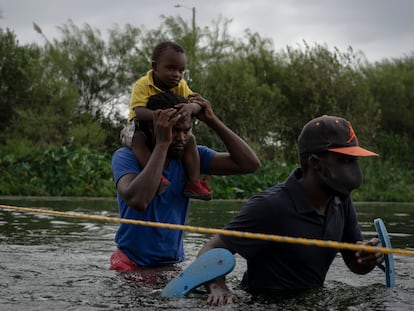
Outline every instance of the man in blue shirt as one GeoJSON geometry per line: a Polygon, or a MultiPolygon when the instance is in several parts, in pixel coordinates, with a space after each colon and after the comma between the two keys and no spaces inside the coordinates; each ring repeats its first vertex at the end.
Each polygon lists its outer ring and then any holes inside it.
{"type": "MultiPolygon", "coordinates": [[[[177,113],[179,105],[185,105],[185,99],[171,92],[164,92],[151,97],[146,108],[153,110],[153,121],[141,121],[138,128],[146,135],[148,146],[152,152],[151,157],[145,167],[141,168],[130,148],[124,147],[117,150],[114,154],[112,160],[112,169],[118,193],[118,205],[121,218],[134,219],[164,223],[185,224],[190,199],[182,195],[186,182],[186,174],[181,159],[187,139],[191,133],[192,124],[191,117],[177,113]],[[162,174],[172,183],[167,189],[159,195],[157,191],[162,174]]],[[[115,239],[118,249],[111,255],[111,269],[119,271],[126,271],[171,266],[184,260],[183,237],[182,231],[169,229],[140,226],[122,223],[119,227],[115,239]]],[[[200,105],[202,110],[195,116],[211,128],[220,137],[229,152],[217,152],[205,146],[197,146],[200,159],[200,173],[206,175],[214,174],[219,175],[241,174],[254,172],[259,166],[259,161],[253,150],[238,136],[232,131],[215,115],[209,102],[199,95],[192,98],[192,102],[200,105]]]]}
{"type": "MultiPolygon", "coordinates": [[[[343,118],[323,115],[308,122],[303,128],[298,140],[301,168],[295,169],[285,182],[270,188],[250,199],[237,216],[225,226],[225,229],[314,239],[331,240],[350,243],[378,245],[380,241],[376,238],[362,243],[362,235],[359,226],[355,209],[350,195],[353,189],[359,187],[362,181],[362,175],[357,161],[357,157],[377,156],[377,154],[360,147],[356,136],[350,123],[343,118]]],[[[199,255],[213,248],[225,248],[244,257],[247,262],[247,269],[242,280],[242,288],[252,294],[278,294],[290,291],[322,287],[329,268],[337,253],[336,249],[241,238],[222,235],[216,235],[200,250],[199,255]]],[[[343,250],[341,254],[346,264],[352,272],[360,274],[368,273],[385,258],[381,253],[365,253],[361,251],[356,252],[343,250]]],[[[210,293],[207,302],[212,305],[217,305],[235,302],[237,297],[227,289],[224,277],[206,285],[210,293]]]]}

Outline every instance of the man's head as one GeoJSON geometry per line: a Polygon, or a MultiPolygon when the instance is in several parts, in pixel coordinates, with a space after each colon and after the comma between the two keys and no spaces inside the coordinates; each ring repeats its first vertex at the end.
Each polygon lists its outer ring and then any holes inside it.
{"type": "Polygon", "coordinates": [[[378,156],[377,154],[359,146],[357,137],[349,121],[343,118],[339,117],[323,115],[308,122],[303,128],[298,139],[298,145],[301,164],[305,174],[310,168],[317,174],[324,185],[334,193],[340,196],[348,196],[352,190],[358,188],[362,182],[362,174],[357,161],[358,157],[378,156]]]}
{"type": "Polygon", "coordinates": [[[356,157],[377,156],[379,155],[361,147],[359,145],[357,137],[349,121],[343,118],[333,116],[323,115],[308,122],[303,128],[298,138],[299,154],[306,153],[317,153],[327,151],[334,152],[356,157]]]}
{"type": "MultiPolygon", "coordinates": [[[[184,147],[191,133],[192,123],[190,118],[182,118],[173,126],[172,130],[173,140],[168,151],[168,157],[172,159],[180,159],[182,156],[184,151],[184,147]]],[[[187,100],[181,96],[171,92],[162,92],[150,97],[147,104],[147,108],[153,110],[173,108],[178,104],[187,103],[187,100]]],[[[150,149],[152,149],[155,142],[155,138],[153,134],[153,125],[152,121],[139,121],[139,129],[147,136],[147,144],[150,149]]]]}

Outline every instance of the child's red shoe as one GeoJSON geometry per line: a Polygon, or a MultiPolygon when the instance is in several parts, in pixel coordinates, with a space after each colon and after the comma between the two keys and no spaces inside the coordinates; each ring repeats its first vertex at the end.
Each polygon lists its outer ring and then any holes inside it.
{"type": "Polygon", "coordinates": [[[208,186],[205,181],[205,179],[200,179],[202,180],[197,180],[193,182],[188,182],[184,190],[184,196],[195,199],[204,200],[208,201],[212,199],[211,190],[208,186]]]}
{"type": "Polygon", "coordinates": [[[161,175],[160,182],[157,192],[157,195],[161,195],[162,193],[166,191],[166,190],[170,185],[171,184],[166,177],[162,176],[161,175]]]}

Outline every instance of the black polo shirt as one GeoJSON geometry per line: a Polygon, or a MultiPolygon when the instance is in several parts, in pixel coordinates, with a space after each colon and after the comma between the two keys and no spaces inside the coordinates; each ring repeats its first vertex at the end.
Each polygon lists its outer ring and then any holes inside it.
{"type": "MultiPolygon", "coordinates": [[[[311,206],[305,195],[303,187],[298,181],[302,175],[301,169],[295,169],[284,183],[274,186],[251,198],[232,221],[226,225],[224,229],[298,237],[354,243],[363,239],[356,216],[356,212],[351,199],[341,201],[337,196],[331,201],[324,216],[311,206]]],[[[231,250],[238,253],[247,260],[247,270],[243,278],[242,287],[252,293],[315,288],[323,286],[324,281],[329,268],[337,252],[336,249],[275,242],[253,239],[240,238],[221,235],[221,239],[229,246],[231,250]]]]}

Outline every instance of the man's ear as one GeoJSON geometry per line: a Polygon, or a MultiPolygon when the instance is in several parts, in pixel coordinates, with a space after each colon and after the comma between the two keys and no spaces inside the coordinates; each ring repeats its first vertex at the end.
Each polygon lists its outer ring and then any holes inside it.
{"type": "Polygon", "coordinates": [[[308,167],[311,168],[316,171],[320,171],[320,158],[316,155],[313,154],[309,156],[308,161],[308,167]]]}

